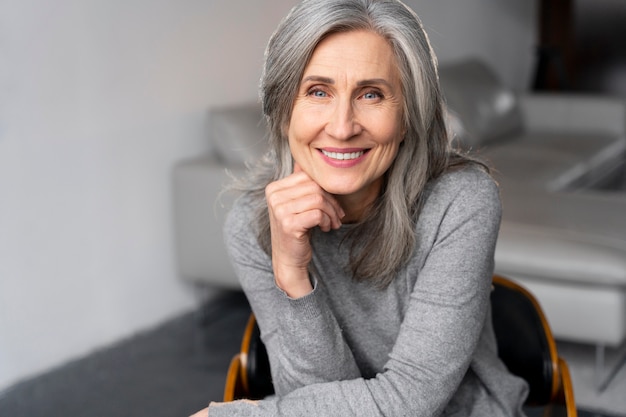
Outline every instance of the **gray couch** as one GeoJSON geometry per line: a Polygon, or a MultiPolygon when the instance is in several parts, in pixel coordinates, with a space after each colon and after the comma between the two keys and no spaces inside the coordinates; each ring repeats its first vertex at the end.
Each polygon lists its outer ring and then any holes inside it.
{"type": "Polygon", "coordinates": [[[626,334],[626,188],[610,190],[606,185],[624,183],[624,160],[626,153],[626,108],[623,100],[586,96],[547,94],[515,94],[500,83],[497,76],[484,64],[476,60],[468,60],[441,66],[440,78],[450,111],[450,122],[455,138],[462,147],[471,148],[491,163],[500,182],[504,211],[496,252],[496,272],[515,279],[534,293],[543,307],[557,338],[596,345],[599,364],[603,361],[605,345],[617,348],[625,344],[626,334]]]}
{"type": "MultiPolygon", "coordinates": [[[[542,304],[557,338],[596,345],[601,360],[605,346],[618,347],[626,341],[626,191],[600,191],[603,185],[614,180],[622,172],[626,150],[626,114],[624,102],[607,98],[557,95],[516,94],[505,87],[487,66],[475,59],[441,66],[441,80],[450,110],[449,124],[459,144],[472,149],[491,162],[501,186],[504,214],[496,252],[496,272],[517,280],[532,291],[542,304]]],[[[216,199],[221,188],[228,180],[227,169],[236,175],[242,172],[246,161],[257,157],[264,149],[264,129],[259,105],[253,104],[235,108],[215,109],[211,116],[211,154],[182,162],[174,168],[175,223],[180,273],[184,279],[228,288],[239,288],[223,248],[221,227],[225,211],[232,198],[230,194],[224,195],[219,203],[216,199]]]]}

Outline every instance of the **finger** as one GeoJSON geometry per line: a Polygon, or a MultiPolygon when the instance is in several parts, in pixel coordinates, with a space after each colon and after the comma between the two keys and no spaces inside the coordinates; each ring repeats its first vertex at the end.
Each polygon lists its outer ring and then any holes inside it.
{"type": "MultiPolygon", "coordinates": [[[[318,186],[303,172],[297,172],[299,173],[294,173],[286,177],[270,183],[266,187],[266,194],[270,194],[303,186],[318,186]]],[[[307,190],[307,188],[303,188],[303,190],[307,190]]],[[[295,190],[296,192],[299,190],[295,190]]]]}
{"type": "Polygon", "coordinates": [[[320,227],[323,231],[328,231],[335,226],[341,223],[335,215],[333,215],[333,210],[331,205],[327,202],[322,202],[318,204],[316,200],[317,197],[313,196],[314,197],[308,197],[293,203],[293,208],[295,212],[295,219],[298,219],[305,226],[307,230],[316,226],[320,227]],[[310,203],[311,200],[315,202],[310,203]]]}
{"type": "MultiPolygon", "coordinates": [[[[337,202],[332,196],[315,186],[307,185],[303,185],[296,190],[288,189],[271,194],[267,196],[268,206],[276,219],[284,219],[292,215],[297,215],[312,211],[319,211],[325,215],[318,218],[321,222],[312,224],[307,222],[307,228],[319,226],[327,232],[331,228],[338,228],[342,225],[340,218],[343,214],[337,202]]],[[[318,217],[305,217],[309,220],[314,220],[318,217]]]]}
{"type": "Polygon", "coordinates": [[[318,209],[312,209],[296,214],[289,218],[284,218],[281,222],[281,229],[288,235],[294,236],[299,239],[308,239],[308,235],[310,230],[318,226],[322,231],[327,232],[331,230],[332,226],[332,222],[329,215],[323,211],[318,209]]]}
{"type": "Polygon", "coordinates": [[[322,217],[320,220],[319,224],[319,228],[324,232],[328,232],[332,229],[334,225],[332,220],[331,217],[326,214],[326,213],[322,212],[322,217]]]}
{"type": "MultiPolygon", "coordinates": [[[[313,204],[310,208],[318,208],[324,210],[328,214],[331,219],[333,228],[339,228],[341,225],[341,220],[346,214],[336,199],[329,193],[324,190],[303,171],[299,171],[287,177],[269,184],[266,188],[266,199],[270,208],[275,207],[288,202],[292,202],[302,198],[309,198],[304,200],[314,204],[316,202],[314,195],[322,199],[317,202],[323,205],[313,204]]],[[[295,212],[301,212],[308,208],[300,206],[295,212]]]]}
{"type": "MultiPolygon", "coordinates": [[[[345,213],[343,209],[338,202],[331,194],[326,192],[325,190],[320,187],[320,191],[321,190],[325,193],[327,193],[332,202],[336,212],[337,212],[339,219],[345,217],[345,213]]],[[[315,182],[310,176],[303,171],[300,165],[296,162],[294,162],[294,174],[296,174],[302,172],[312,181],[315,182]]]]}

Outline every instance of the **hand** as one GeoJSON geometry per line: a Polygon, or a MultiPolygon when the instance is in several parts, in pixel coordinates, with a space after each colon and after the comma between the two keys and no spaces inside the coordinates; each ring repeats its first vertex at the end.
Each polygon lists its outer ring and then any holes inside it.
{"type": "Polygon", "coordinates": [[[272,251],[272,262],[277,285],[291,297],[296,298],[308,294],[312,289],[307,269],[312,257],[312,251],[310,243],[310,230],[317,227],[326,232],[341,227],[341,218],[346,214],[333,196],[326,192],[305,173],[296,162],[293,174],[283,179],[273,182],[266,187],[266,197],[270,220],[272,251]]]}

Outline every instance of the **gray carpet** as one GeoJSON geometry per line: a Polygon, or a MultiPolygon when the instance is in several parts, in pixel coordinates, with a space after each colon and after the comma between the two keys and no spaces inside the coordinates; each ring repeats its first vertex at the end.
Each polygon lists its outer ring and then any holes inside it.
{"type": "Polygon", "coordinates": [[[235,352],[239,350],[242,335],[249,313],[247,302],[240,293],[226,293],[216,298],[211,304],[211,309],[198,313],[190,313],[169,322],[154,330],[137,336],[36,378],[17,385],[0,396],[0,417],[185,417],[207,405],[210,400],[222,400],[225,377],[230,360],[235,352]]]}
{"type": "MultiPolygon", "coordinates": [[[[242,335],[249,313],[249,307],[241,293],[223,293],[215,297],[204,311],[184,315],[153,330],[139,335],[35,378],[21,383],[0,394],[0,417],[184,417],[204,407],[212,400],[221,400],[228,363],[235,352],[239,350],[242,335]]],[[[626,395],[626,377],[616,377],[614,389],[626,395]]],[[[581,410],[579,417],[615,417],[619,414],[598,414],[581,410]]],[[[530,417],[541,416],[540,410],[527,410],[530,417]]],[[[590,409],[611,409],[611,403],[590,409]]]]}

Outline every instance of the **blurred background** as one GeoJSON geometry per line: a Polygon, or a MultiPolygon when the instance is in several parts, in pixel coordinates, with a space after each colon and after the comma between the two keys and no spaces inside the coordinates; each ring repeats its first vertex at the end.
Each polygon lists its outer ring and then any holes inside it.
{"type": "Polygon", "coordinates": [[[212,106],[255,99],[265,44],[273,29],[294,1],[140,0],[120,1],[76,0],[2,0],[0,10],[0,388],[152,326],[197,306],[195,291],[178,279],[173,244],[170,173],[175,160],[206,151],[207,113],[212,106]]]}
{"type": "MultiPolygon", "coordinates": [[[[207,152],[208,111],[213,107],[244,103],[256,100],[264,49],[269,35],[296,0],[54,0],[0,0],[0,391],[145,330],[196,309],[211,289],[200,289],[179,278],[176,261],[172,215],[171,169],[177,160],[207,152]]],[[[506,84],[520,91],[529,89],[579,91],[626,97],[625,2],[618,0],[521,1],[515,0],[406,0],[421,17],[441,62],[477,55],[491,65],[506,84]]]]}

